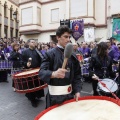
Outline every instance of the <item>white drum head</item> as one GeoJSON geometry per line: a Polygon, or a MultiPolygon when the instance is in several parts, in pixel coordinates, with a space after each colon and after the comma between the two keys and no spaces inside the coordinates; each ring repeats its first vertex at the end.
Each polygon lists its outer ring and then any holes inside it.
{"type": "Polygon", "coordinates": [[[39,72],[39,68],[31,70],[30,70],[16,74],[15,76],[21,76],[31,74],[38,72],[39,72]]]}
{"type": "Polygon", "coordinates": [[[114,92],[118,90],[118,86],[117,83],[111,79],[108,79],[108,78],[102,79],[102,81],[100,81],[106,84],[107,88],[106,87],[103,87],[103,85],[100,82],[98,82],[98,87],[101,90],[105,92],[110,92],[111,91],[111,92],[114,92]],[[107,89],[107,88],[109,88],[107,89]],[[108,89],[110,89],[108,90],[108,89]],[[109,91],[109,90],[111,90],[109,91]]]}
{"type": "Polygon", "coordinates": [[[82,101],[68,103],[64,105],[60,106],[49,111],[42,116],[37,120],[120,120],[120,107],[116,104],[112,102],[104,100],[99,100],[95,99],[97,100],[80,100],[82,101]]]}

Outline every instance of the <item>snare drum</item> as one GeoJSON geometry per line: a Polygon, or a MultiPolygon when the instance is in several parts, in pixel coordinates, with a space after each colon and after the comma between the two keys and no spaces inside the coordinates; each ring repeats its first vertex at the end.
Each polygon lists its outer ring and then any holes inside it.
{"type": "Polygon", "coordinates": [[[43,81],[40,81],[40,79],[38,75],[39,69],[40,68],[38,68],[34,69],[25,71],[15,74],[12,75],[14,83],[14,85],[16,92],[23,93],[27,93],[37,91],[42,89],[48,86],[46,85],[48,84],[42,84],[43,81]]]}
{"type": "Polygon", "coordinates": [[[112,70],[113,72],[117,72],[119,67],[119,64],[113,64],[112,66],[112,70]]]}
{"type": "Polygon", "coordinates": [[[5,61],[0,61],[0,70],[5,70],[12,69],[13,65],[13,62],[11,61],[3,60],[5,61]]]}
{"type": "Polygon", "coordinates": [[[84,76],[89,76],[89,63],[81,65],[81,74],[84,76]]]}
{"type": "Polygon", "coordinates": [[[103,96],[93,96],[89,97],[89,96],[87,97],[79,98],[79,101],[77,102],[74,100],[73,99],[65,102],[61,105],[57,105],[50,107],[42,112],[37,116],[36,116],[34,120],[120,120],[120,105],[119,101],[112,98],[107,97],[103,96]]]}
{"type": "Polygon", "coordinates": [[[113,97],[112,94],[110,93],[110,91],[113,93],[117,94],[117,91],[118,91],[118,86],[117,83],[111,79],[108,79],[108,78],[102,79],[102,83],[106,84],[107,88],[106,87],[103,87],[103,85],[100,82],[98,82],[97,92],[98,91],[99,95],[102,95],[102,96],[109,96],[109,97],[113,97]],[[110,90],[109,92],[108,89],[110,90]],[[109,88],[107,89],[107,88],[109,88]]]}

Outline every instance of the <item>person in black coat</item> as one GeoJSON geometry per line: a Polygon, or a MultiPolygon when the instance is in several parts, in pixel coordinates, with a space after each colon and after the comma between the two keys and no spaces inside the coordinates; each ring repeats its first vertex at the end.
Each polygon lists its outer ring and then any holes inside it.
{"type": "Polygon", "coordinates": [[[97,53],[96,55],[92,56],[90,61],[89,68],[90,75],[92,78],[92,79],[93,95],[96,96],[94,95],[99,95],[97,91],[97,85],[98,81],[95,79],[99,78],[102,79],[112,77],[113,79],[114,75],[112,71],[112,61],[110,57],[108,55],[108,47],[106,43],[104,42],[102,42],[98,44],[97,53]],[[93,77],[95,73],[96,77],[97,76],[96,78],[93,77]]]}
{"type": "MultiPolygon", "coordinates": [[[[14,74],[22,70],[23,66],[22,61],[22,56],[19,51],[20,47],[19,43],[15,42],[12,44],[13,51],[11,51],[10,55],[9,60],[13,62],[13,71],[12,69],[11,73],[14,74]]],[[[14,89],[14,82],[13,80],[12,86],[14,89]]],[[[14,90],[15,92],[15,89],[14,90]]]]}
{"type": "Polygon", "coordinates": [[[7,70],[4,68],[3,70],[3,66],[4,65],[4,67],[6,67],[4,64],[6,63],[2,63],[5,62],[6,59],[5,56],[3,44],[0,44],[0,61],[1,62],[0,66],[1,64],[0,69],[0,82],[8,82],[7,77],[7,70]]]}
{"type": "Polygon", "coordinates": [[[75,54],[73,53],[69,59],[65,69],[62,68],[62,66],[64,58],[64,49],[65,47],[70,41],[71,30],[66,26],[61,26],[57,29],[56,34],[56,35],[58,42],[57,47],[52,49],[45,53],[44,58],[41,65],[39,73],[39,75],[42,81],[46,82],[48,85],[48,92],[46,98],[46,108],[56,104],[60,104],[67,100],[74,98],[75,95],[76,102],[80,96],[81,84],[81,71],[80,67],[79,62],[75,54]],[[70,70],[68,71],[67,72],[67,67],[70,70]]]}
{"type": "MultiPolygon", "coordinates": [[[[36,43],[34,39],[29,39],[28,42],[29,48],[25,49],[22,53],[22,56],[23,64],[26,69],[35,68],[40,68],[41,63],[42,59],[42,57],[43,57],[41,53],[40,54],[38,50],[36,50],[35,45],[36,47],[36,43]],[[31,58],[31,61],[28,60],[31,58]]],[[[33,107],[37,107],[37,99],[42,98],[40,97],[44,97],[44,89],[40,90],[34,92],[26,93],[25,96],[30,100],[33,107]]],[[[45,83],[42,81],[40,81],[41,85],[42,85],[45,83]]],[[[30,87],[32,87],[31,85],[30,87]]]]}

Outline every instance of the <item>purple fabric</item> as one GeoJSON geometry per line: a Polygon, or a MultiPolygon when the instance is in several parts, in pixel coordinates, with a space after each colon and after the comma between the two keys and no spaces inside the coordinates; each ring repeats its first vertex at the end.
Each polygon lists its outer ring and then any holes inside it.
{"type": "Polygon", "coordinates": [[[13,46],[8,46],[9,51],[11,52],[13,50],[12,47],[13,46]]]}
{"type": "Polygon", "coordinates": [[[43,56],[46,52],[46,50],[41,50],[41,54],[42,52],[43,56]]]}
{"type": "Polygon", "coordinates": [[[10,53],[10,52],[9,48],[4,48],[4,53],[10,53]]]}
{"type": "Polygon", "coordinates": [[[119,52],[118,52],[114,49],[111,47],[111,49],[110,49],[108,54],[111,58],[113,60],[118,61],[119,57],[119,52]]]}
{"type": "Polygon", "coordinates": [[[90,56],[90,49],[88,48],[80,48],[79,51],[81,51],[83,55],[84,58],[86,58],[90,56]]]}
{"type": "Polygon", "coordinates": [[[72,26],[73,34],[72,33],[73,38],[77,41],[83,34],[84,30],[84,21],[82,20],[76,20],[72,22],[72,26]]]}
{"type": "Polygon", "coordinates": [[[111,48],[115,50],[117,53],[119,51],[118,47],[116,45],[112,45],[111,48]]]}

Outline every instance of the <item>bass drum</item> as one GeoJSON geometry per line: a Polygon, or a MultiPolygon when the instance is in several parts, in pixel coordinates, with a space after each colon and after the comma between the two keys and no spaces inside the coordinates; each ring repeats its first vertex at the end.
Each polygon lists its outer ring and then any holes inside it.
{"type": "Polygon", "coordinates": [[[49,108],[40,113],[38,116],[36,116],[34,120],[120,120],[120,105],[119,100],[116,100],[112,98],[104,96],[92,96],[90,97],[86,97],[80,98],[78,102],[72,99],[72,100],[67,101],[64,103],[60,105],[56,105],[49,108]]]}

